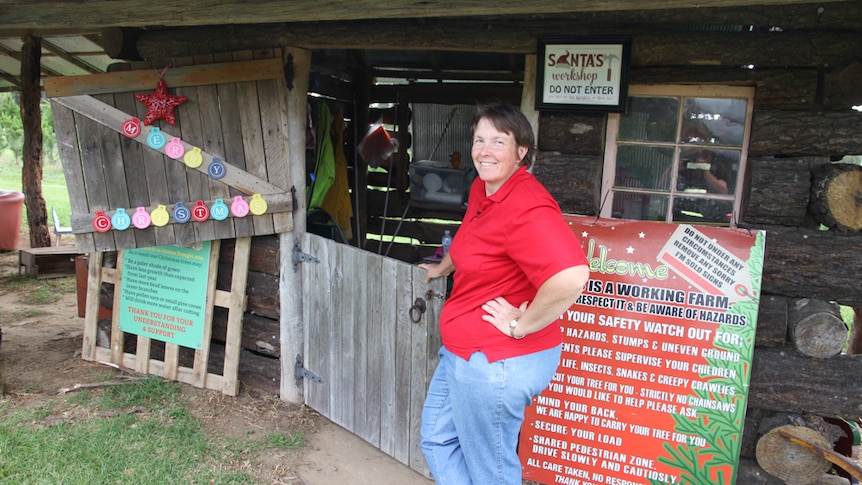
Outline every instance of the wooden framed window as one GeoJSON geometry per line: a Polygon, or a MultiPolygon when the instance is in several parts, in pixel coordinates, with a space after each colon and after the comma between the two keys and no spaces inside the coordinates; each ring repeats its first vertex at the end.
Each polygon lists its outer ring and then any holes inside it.
{"type": "Polygon", "coordinates": [[[632,85],[629,90],[626,113],[608,115],[608,120],[600,211],[601,217],[734,226],[739,219],[753,105],[754,87],[666,85],[645,86],[632,85]]]}

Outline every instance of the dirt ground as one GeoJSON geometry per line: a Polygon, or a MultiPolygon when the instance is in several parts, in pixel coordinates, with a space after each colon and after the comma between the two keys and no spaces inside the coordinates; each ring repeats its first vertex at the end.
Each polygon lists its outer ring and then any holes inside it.
{"type": "MultiPolygon", "coordinates": [[[[301,430],[307,441],[306,446],[298,450],[266,452],[259,461],[224,464],[251,473],[266,483],[293,485],[325,485],[349,483],[355,485],[389,485],[434,484],[430,480],[402,465],[365,442],[306,407],[288,405],[270,394],[243,386],[239,396],[233,397],[184,385],[183,392],[190,396],[190,411],[202,420],[205,427],[213,433],[246,437],[254,433],[266,434],[277,431],[301,430]]],[[[49,400],[66,399],[58,393],[75,385],[101,382],[110,371],[107,366],[82,360],[81,355],[83,327],[83,318],[78,317],[77,298],[74,292],[64,294],[58,302],[45,305],[34,305],[23,301],[23,291],[0,290],[0,327],[2,331],[2,344],[0,348],[0,376],[6,393],[0,392],[0,403],[18,407],[41,405],[49,400]]],[[[0,252],[0,279],[18,274],[18,251],[0,252]]],[[[29,242],[23,234],[18,246],[27,247],[29,242]]],[[[64,246],[75,242],[63,238],[64,246]]],[[[74,278],[67,284],[74,286],[74,278]]]]}

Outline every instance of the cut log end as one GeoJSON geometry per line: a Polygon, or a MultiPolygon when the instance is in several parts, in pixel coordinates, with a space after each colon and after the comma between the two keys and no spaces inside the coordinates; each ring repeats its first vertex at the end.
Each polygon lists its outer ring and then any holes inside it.
{"type": "Polygon", "coordinates": [[[831,444],[821,435],[812,429],[801,426],[786,425],[772,429],[759,440],[756,447],[756,458],[759,465],[770,474],[789,483],[802,485],[816,483],[833,465],[827,460],[814,454],[808,449],[787,439],[782,432],[797,436],[808,442],[831,448],[831,444]]]}
{"type": "Polygon", "coordinates": [[[790,336],[798,351],[804,355],[819,358],[828,358],[840,354],[848,339],[848,330],[840,315],[837,305],[821,300],[804,298],[794,301],[789,310],[789,319],[790,336]]]}
{"type": "Polygon", "coordinates": [[[847,164],[828,164],[815,172],[812,187],[811,212],[826,227],[856,231],[862,230],[862,166],[847,164]]]}

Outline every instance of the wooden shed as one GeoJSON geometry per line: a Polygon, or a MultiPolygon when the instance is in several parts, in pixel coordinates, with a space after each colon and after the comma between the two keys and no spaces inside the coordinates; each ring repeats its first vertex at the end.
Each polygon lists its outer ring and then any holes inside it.
{"type": "MultiPolygon", "coordinates": [[[[214,2],[21,1],[0,3],[0,57],[21,60],[24,45],[40,45],[43,85],[51,101],[74,213],[72,223],[80,249],[92,253],[84,358],[113,362],[201,386],[236,394],[240,382],[270,390],[290,402],[305,403],[416,470],[426,470],[417,442],[421,405],[439,345],[435,322],[446,290],[440,283],[427,286],[415,263],[434,254],[445,230],[456,231],[464,200],[428,195],[412,176],[424,169],[449,170],[462,161],[453,183],[469,182],[469,125],[476,103],[499,100],[519,105],[536,128],[538,153],[533,172],[558,201],[565,213],[686,223],[674,205],[690,198],[702,205],[684,212],[705,217],[707,203],[721,205],[723,220],[699,220],[768,232],[746,431],[738,483],[770,483],[756,461],[756,442],[771,429],[799,415],[856,420],[862,415],[860,326],[844,351],[841,331],[835,333],[837,304],[862,309],[860,210],[862,135],[862,5],[855,1],[729,0],[697,4],[678,0],[593,2],[504,1],[487,4],[464,2],[214,2]],[[114,323],[109,347],[97,345],[97,307],[119,303],[98,294],[123,280],[122,258],[111,257],[130,249],[166,245],[193,247],[212,240],[207,306],[213,324],[201,349],[155,344],[141,337],[129,341],[114,323]],[[727,193],[660,194],[650,189],[660,166],[634,166],[630,178],[620,176],[619,143],[632,116],[657,117],[660,98],[745,100],[739,141],[716,135],[716,129],[677,141],[678,153],[699,147],[734,159],[732,185],[727,193]],[[625,87],[643,106],[622,100],[625,110],[541,108],[539,47],[544,40],[621,38],[630,44],[625,87]],[[240,199],[248,203],[259,195],[269,203],[265,214],[192,224],[175,223],[125,231],[98,232],[93,218],[139,207],[149,211],[240,199]],[[172,95],[188,97],[177,109],[177,125],[155,120],[133,138],[123,133],[124,121],[143,120],[149,111],[133,95],[152,93],[162,78],[172,95]],[[181,141],[184,154],[199,148],[202,163],[194,166],[147,141],[154,128],[181,141]],[[368,129],[380,126],[396,150],[378,158],[368,129]],[[314,199],[315,183],[339,187],[340,201],[314,199]],[[215,160],[226,163],[224,178],[207,171],[215,160]],[[324,151],[333,151],[328,170],[319,165],[324,151]]],[[[23,89],[21,71],[1,63],[0,89],[23,89]]]]}

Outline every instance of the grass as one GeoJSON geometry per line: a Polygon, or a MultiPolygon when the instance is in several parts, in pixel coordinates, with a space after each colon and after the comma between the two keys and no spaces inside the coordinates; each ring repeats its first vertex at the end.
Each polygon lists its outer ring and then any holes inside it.
{"type": "MultiPolygon", "coordinates": [[[[17,319],[23,319],[39,317],[47,314],[47,312],[39,309],[34,308],[31,308],[15,312],[14,317],[17,319]]],[[[0,314],[0,321],[2,321],[2,314],[0,314]]]]}
{"type": "MultiPolygon", "coordinates": [[[[77,292],[77,285],[74,277],[68,277],[45,280],[33,279],[26,275],[11,274],[0,278],[0,295],[13,292],[22,294],[21,301],[33,306],[48,305],[61,299],[63,295],[77,292]]],[[[42,316],[49,313],[39,308],[30,307],[26,309],[12,313],[0,308],[0,323],[10,323],[14,321],[42,316]]]]}
{"type": "Polygon", "coordinates": [[[26,275],[20,275],[14,274],[0,278],[0,293],[15,292],[20,292],[24,294],[23,301],[29,304],[42,305],[53,303],[61,299],[63,294],[75,293],[77,290],[77,285],[74,277],[68,277],[44,280],[34,279],[26,275]]]}
{"type": "Polygon", "coordinates": [[[224,465],[232,460],[254,461],[257,454],[269,449],[294,449],[305,445],[300,435],[267,434],[263,439],[228,439],[207,434],[200,421],[189,413],[180,384],[150,377],[129,384],[102,388],[70,396],[36,408],[12,411],[8,405],[0,404],[0,483],[56,484],[133,483],[141,485],[173,483],[196,484],[262,483],[253,476],[224,465]]]}
{"type": "MultiPolygon", "coordinates": [[[[56,209],[62,225],[69,226],[71,218],[71,207],[64,173],[61,162],[57,160],[46,159],[43,163],[43,171],[42,190],[48,212],[49,225],[52,224],[50,212],[52,207],[56,209]]],[[[11,150],[0,148],[0,190],[22,192],[22,162],[14,160],[11,150]]],[[[22,210],[22,224],[26,225],[26,206],[22,210]]]]}

